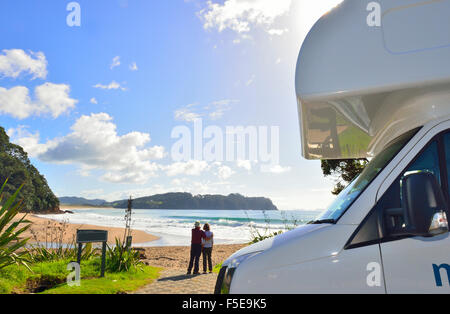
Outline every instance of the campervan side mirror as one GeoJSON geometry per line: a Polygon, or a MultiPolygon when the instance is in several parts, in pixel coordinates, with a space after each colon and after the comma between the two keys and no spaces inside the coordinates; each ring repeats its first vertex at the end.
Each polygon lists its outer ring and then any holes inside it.
{"type": "Polygon", "coordinates": [[[432,173],[426,172],[417,172],[405,176],[402,180],[401,189],[405,226],[404,232],[409,235],[430,237],[448,232],[449,231],[446,213],[448,208],[441,189],[437,179],[432,173]]]}

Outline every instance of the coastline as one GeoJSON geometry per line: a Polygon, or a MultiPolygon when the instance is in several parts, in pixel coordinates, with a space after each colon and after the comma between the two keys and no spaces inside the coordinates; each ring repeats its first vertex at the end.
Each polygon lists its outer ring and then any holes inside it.
{"type": "Polygon", "coordinates": [[[60,211],[65,212],[63,211],[80,210],[92,209],[105,210],[109,210],[114,209],[116,208],[110,207],[95,206],[85,205],[60,205],[60,211]]]}
{"type": "MultiPolygon", "coordinates": [[[[115,238],[123,239],[125,230],[125,228],[107,227],[101,227],[93,225],[83,224],[74,224],[64,223],[45,218],[39,217],[33,214],[30,214],[25,218],[32,223],[32,227],[24,233],[23,237],[30,238],[30,243],[37,243],[58,242],[60,241],[65,244],[73,244],[78,229],[84,230],[95,229],[108,230],[108,244],[115,244],[115,238]]],[[[159,237],[152,235],[140,230],[132,230],[133,244],[141,244],[155,241],[159,239],[159,237]]],[[[16,221],[22,217],[22,215],[18,215],[19,217],[14,221],[16,221]]]]}
{"type": "MultiPolygon", "coordinates": [[[[275,231],[284,230],[285,224],[282,216],[276,212],[268,214],[260,212],[229,211],[193,210],[185,213],[181,210],[137,210],[133,218],[132,228],[133,232],[133,247],[190,247],[190,231],[195,221],[207,222],[211,224],[216,237],[215,245],[249,244],[257,227],[262,233],[270,229],[275,231]]],[[[37,229],[41,231],[34,242],[45,243],[49,242],[66,243],[72,243],[77,229],[97,229],[109,231],[109,239],[112,243],[116,237],[123,239],[125,226],[123,209],[99,209],[89,206],[85,206],[84,210],[77,206],[61,206],[61,212],[28,214],[34,219],[33,232],[37,229]],[[51,229],[55,230],[66,229],[64,241],[48,241],[49,235],[55,233],[41,230],[44,229],[51,229]],[[46,226],[41,220],[40,227],[37,221],[41,219],[48,222],[46,226]],[[75,225],[67,225],[70,223],[75,225]]],[[[299,212],[291,215],[295,221],[305,221],[310,218],[308,213],[299,212]]]]}
{"type": "MultiPolygon", "coordinates": [[[[102,227],[93,225],[69,224],[56,221],[46,218],[38,217],[33,214],[28,214],[26,218],[32,223],[32,227],[28,231],[24,233],[24,237],[31,238],[29,243],[34,244],[38,242],[42,244],[56,242],[52,237],[57,237],[62,236],[62,243],[66,245],[73,244],[75,234],[77,229],[99,229],[108,231],[108,244],[115,244],[115,236],[123,240],[124,228],[102,227]]],[[[140,250],[143,262],[148,265],[179,271],[185,271],[189,262],[190,250],[190,246],[165,246],[143,247],[138,245],[155,241],[160,238],[139,230],[132,230],[133,240],[134,247],[140,250]]],[[[249,244],[218,244],[214,246],[212,257],[213,266],[221,263],[234,253],[239,250],[247,246],[249,244]]],[[[15,221],[20,219],[23,215],[15,219],[15,221]]],[[[200,263],[202,266],[202,259],[200,263]]]]}
{"type": "MultiPolygon", "coordinates": [[[[133,215],[132,228],[149,234],[158,237],[158,240],[144,243],[134,242],[136,246],[148,247],[165,246],[190,246],[190,231],[195,221],[206,222],[210,223],[216,236],[216,244],[236,244],[249,243],[257,229],[262,232],[285,230],[286,224],[290,225],[292,220],[300,224],[313,218],[312,213],[302,212],[286,212],[284,216],[277,211],[265,212],[260,211],[228,210],[152,210],[144,210],[136,209],[133,215]]],[[[75,224],[91,225],[98,226],[94,229],[102,229],[102,226],[121,229],[125,227],[124,217],[125,209],[111,208],[96,208],[88,205],[82,209],[78,206],[62,206],[59,213],[38,213],[39,217],[61,222],[69,222],[75,224]]]]}

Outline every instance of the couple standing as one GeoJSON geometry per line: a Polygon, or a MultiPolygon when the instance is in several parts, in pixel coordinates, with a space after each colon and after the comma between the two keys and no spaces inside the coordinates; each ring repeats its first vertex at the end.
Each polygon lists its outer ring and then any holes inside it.
{"type": "Polygon", "coordinates": [[[192,237],[191,244],[190,261],[189,266],[187,274],[190,275],[193,267],[194,267],[194,275],[199,274],[199,260],[202,253],[203,253],[203,268],[205,275],[207,272],[207,261],[209,268],[209,272],[212,273],[212,260],[213,238],[214,234],[210,231],[210,227],[207,222],[204,226],[202,231],[200,227],[200,222],[195,222],[194,229],[192,229],[192,237]]]}

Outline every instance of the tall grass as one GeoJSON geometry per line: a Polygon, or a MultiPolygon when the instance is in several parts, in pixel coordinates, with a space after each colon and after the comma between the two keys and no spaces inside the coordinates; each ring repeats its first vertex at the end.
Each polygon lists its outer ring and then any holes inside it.
{"type": "Polygon", "coordinates": [[[25,231],[29,229],[31,225],[29,221],[25,219],[26,215],[18,220],[14,221],[14,219],[20,212],[22,208],[22,202],[20,201],[16,202],[16,199],[21,190],[23,185],[10,197],[3,203],[3,196],[4,189],[7,183],[7,179],[0,190],[0,202],[2,204],[0,211],[0,270],[12,264],[23,265],[29,268],[27,263],[28,261],[25,257],[27,252],[23,249],[29,239],[20,237],[25,231]]]}
{"type": "MultiPolygon", "coordinates": [[[[283,234],[283,230],[272,231],[271,224],[271,220],[269,216],[266,211],[263,211],[264,219],[265,224],[263,228],[259,228],[253,225],[250,218],[246,211],[247,218],[249,222],[250,234],[250,244],[254,244],[279,235],[283,234]]],[[[290,218],[287,217],[287,213],[281,211],[280,215],[281,215],[282,222],[284,226],[284,230],[287,231],[297,228],[299,224],[299,220],[292,216],[292,214],[290,218]]]]}
{"type": "MultiPolygon", "coordinates": [[[[62,223],[52,222],[48,221],[44,226],[42,231],[45,236],[45,242],[43,243],[39,242],[40,239],[35,231],[31,230],[31,233],[35,243],[28,251],[29,259],[34,263],[38,263],[65,260],[77,260],[77,249],[76,240],[74,235],[71,243],[69,244],[64,243],[64,238],[67,233],[68,221],[63,221],[62,223]]],[[[81,260],[87,260],[100,254],[99,249],[95,248],[90,243],[83,246],[81,260]]]]}
{"type": "Polygon", "coordinates": [[[140,253],[127,244],[127,238],[132,235],[131,224],[132,226],[132,221],[131,217],[132,213],[132,199],[131,196],[128,202],[128,207],[125,212],[125,218],[124,216],[125,226],[123,241],[118,238],[115,239],[115,246],[111,247],[108,245],[106,264],[106,270],[113,273],[126,272],[137,270],[142,271],[144,265],[140,258],[140,253]]]}
{"type": "Polygon", "coordinates": [[[106,270],[112,273],[119,272],[126,272],[132,270],[142,270],[144,265],[140,258],[139,252],[127,246],[116,237],[116,245],[113,247],[108,246],[107,256],[106,263],[106,270]]]}

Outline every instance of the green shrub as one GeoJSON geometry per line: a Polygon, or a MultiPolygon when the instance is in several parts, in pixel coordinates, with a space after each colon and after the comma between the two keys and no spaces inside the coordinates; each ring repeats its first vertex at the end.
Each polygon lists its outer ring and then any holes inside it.
{"type": "Polygon", "coordinates": [[[213,272],[218,274],[220,271],[222,267],[222,264],[224,263],[220,263],[220,264],[215,265],[213,269],[213,272]]]}
{"type": "MultiPolygon", "coordinates": [[[[267,215],[266,211],[263,211],[264,218],[265,222],[265,227],[261,230],[251,224],[251,220],[246,212],[246,214],[249,222],[250,234],[251,239],[249,244],[254,244],[265,240],[283,234],[282,230],[274,232],[271,231],[271,218],[267,215]]],[[[285,212],[281,212],[281,217],[284,225],[284,229],[288,231],[297,228],[300,221],[294,218],[293,216],[290,218],[287,217],[285,212]]]]}
{"type": "MultiPolygon", "coordinates": [[[[35,263],[56,261],[65,260],[77,260],[77,249],[75,243],[65,247],[62,245],[60,245],[56,248],[54,248],[37,245],[28,250],[29,260],[35,263]]],[[[99,256],[99,249],[93,247],[91,243],[87,243],[89,244],[84,245],[82,251],[81,260],[88,260],[94,257],[99,256]]]]}
{"type": "Polygon", "coordinates": [[[23,184],[20,194],[23,199],[22,204],[22,211],[31,212],[56,212],[59,208],[59,201],[50,188],[46,179],[32,164],[29,159],[27,154],[21,146],[11,143],[9,137],[6,133],[4,128],[0,126],[0,182],[4,182],[8,179],[3,191],[6,200],[23,184]]]}
{"type": "MultiPolygon", "coordinates": [[[[49,221],[43,226],[42,231],[45,235],[45,242],[40,242],[43,240],[32,229],[31,231],[32,237],[35,243],[28,251],[29,260],[35,263],[48,262],[64,260],[77,260],[77,247],[74,235],[72,242],[68,245],[64,242],[65,236],[67,233],[68,223],[67,221],[59,222],[51,222],[49,221]]],[[[91,243],[83,246],[82,255],[82,260],[88,260],[91,258],[99,255],[99,250],[94,248],[91,243]]]]}
{"type": "Polygon", "coordinates": [[[140,256],[138,252],[128,247],[124,244],[116,237],[116,245],[112,248],[108,246],[106,264],[106,270],[113,273],[128,271],[135,269],[142,269],[144,264],[140,261],[140,256]]]}
{"type": "Polygon", "coordinates": [[[283,233],[282,231],[270,233],[266,235],[263,235],[259,233],[259,231],[258,230],[257,234],[253,234],[252,236],[252,240],[251,240],[250,244],[254,244],[265,240],[282,234],[283,233]]]}
{"type": "Polygon", "coordinates": [[[3,203],[3,195],[3,191],[7,183],[7,179],[0,190],[0,202],[2,204],[0,211],[0,269],[1,269],[13,264],[20,264],[28,267],[27,261],[24,257],[27,252],[23,248],[29,239],[28,238],[22,239],[20,237],[31,225],[29,221],[25,220],[25,216],[18,220],[19,221],[12,222],[13,220],[19,213],[22,208],[22,202],[15,202],[16,199],[23,186],[21,186],[18,190],[3,203]]]}

